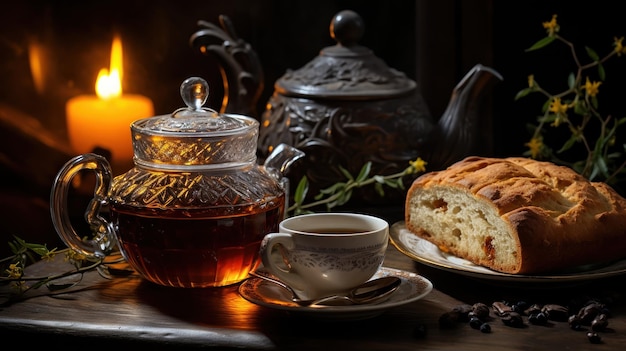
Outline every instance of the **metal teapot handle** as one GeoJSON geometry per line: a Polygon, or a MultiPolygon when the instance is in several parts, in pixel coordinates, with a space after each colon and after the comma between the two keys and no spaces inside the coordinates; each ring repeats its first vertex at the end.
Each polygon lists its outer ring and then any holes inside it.
{"type": "Polygon", "coordinates": [[[220,15],[219,20],[221,28],[214,24],[206,21],[198,21],[199,30],[192,34],[189,41],[191,47],[206,56],[212,55],[217,59],[223,80],[224,96],[222,100],[221,113],[236,113],[258,118],[257,103],[264,89],[264,72],[260,61],[256,53],[249,43],[238,37],[230,18],[224,15],[220,15]]]}
{"type": "Polygon", "coordinates": [[[91,258],[104,258],[117,244],[113,224],[102,217],[100,213],[101,208],[107,204],[112,177],[112,173],[110,165],[106,158],[97,154],[89,153],[74,157],[64,165],[55,178],[51,193],[50,201],[52,222],[59,236],[67,246],[91,258]],[[93,238],[83,239],[72,226],[68,212],[68,192],[73,179],[81,170],[93,170],[96,177],[94,196],[87,207],[84,217],[92,229],[93,238]]]}

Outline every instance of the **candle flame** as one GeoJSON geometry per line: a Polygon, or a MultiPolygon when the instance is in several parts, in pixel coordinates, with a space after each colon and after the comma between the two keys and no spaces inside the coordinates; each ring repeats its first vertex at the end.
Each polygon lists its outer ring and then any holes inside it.
{"type": "Polygon", "coordinates": [[[122,43],[120,38],[117,35],[113,40],[111,51],[110,65],[109,69],[103,68],[99,71],[98,77],[96,83],[96,90],[97,96],[104,99],[108,99],[122,96],[122,89],[121,82],[122,80],[123,66],[122,43]]]}

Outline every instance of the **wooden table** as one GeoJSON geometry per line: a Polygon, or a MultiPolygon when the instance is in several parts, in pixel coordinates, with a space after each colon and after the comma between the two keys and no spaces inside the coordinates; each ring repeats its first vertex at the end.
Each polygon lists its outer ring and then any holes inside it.
{"type": "MultiPolygon", "coordinates": [[[[238,295],[237,286],[208,289],[179,289],[160,287],[144,281],[136,275],[108,280],[90,271],[78,286],[52,296],[37,296],[0,308],[0,333],[4,340],[22,338],[25,343],[50,346],[90,348],[148,346],[153,350],[191,348],[242,349],[274,350],[283,349],[314,350],[502,350],[556,349],[563,350],[622,350],[626,344],[626,308],[622,276],[575,286],[528,289],[523,286],[501,286],[428,267],[415,262],[390,246],[385,266],[416,272],[432,281],[435,289],[423,299],[390,310],[374,318],[357,321],[327,321],[294,315],[250,303],[238,295]],[[548,303],[564,301],[586,295],[611,299],[609,329],[601,334],[602,344],[590,344],[584,331],[571,330],[566,322],[551,322],[546,326],[527,324],[522,329],[505,326],[496,315],[492,314],[491,333],[483,333],[462,322],[452,328],[440,328],[439,317],[462,303],[472,304],[480,302],[527,300],[548,303]]],[[[40,262],[29,267],[31,273],[47,273],[61,263],[40,262]]],[[[2,286],[0,292],[6,292],[7,286],[2,286]]]]}

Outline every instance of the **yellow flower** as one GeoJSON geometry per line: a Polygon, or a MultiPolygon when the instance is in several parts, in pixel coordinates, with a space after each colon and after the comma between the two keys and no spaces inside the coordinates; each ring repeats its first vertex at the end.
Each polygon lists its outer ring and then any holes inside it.
{"type": "Polygon", "coordinates": [[[22,271],[23,273],[22,267],[17,264],[18,263],[12,263],[14,264],[10,264],[8,269],[5,270],[10,278],[20,278],[22,275],[22,271]]]}
{"type": "Polygon", "coordinates": [[[86,256],[83,254],[77,251],[73,250],[68,250],[66,253],[65,257],[65,261],[75,263],[73,262],[78,262],[82,261],[86,259],[86,256]]]}
{"type": "Polygon", "coordinates": [[[557,127],[567,118],[567,111],[570,106],[566,104],[562,104],[560,99],[559,97],[555,97],[551,103],[549,109],[549,111],[557,115],[554,121],[550,126],[557,127]]]}
{"type": "Polygon", "coordinates": [[[543,22],[543,27],[547,30],[548,36],[553,36],[558,32],[560,28],[556,20],[557,16],[558,15],[554,14],[549,22],[543,22]]]}
{"type": "Polygon", "coordinates": [[[425,166],[427,163],[419,157],[417,159],[413,161],[409,161],[410,167],[412,170],[408,173],[412,173],[425,172],[426,169],[425,166]]]}
{"type": "Polygon", "coordinates": [[[534,75],[532,74],[528,76],[528,84],[529,88],[534,88],[536,83],[535,84],[534,75]]]}
{"type": "Polygon", "coordinates": [[[552,112],[558,115],[561,114],[566,114],[569,107],[567,104],[563,104],[561,103],[561,99],[559,97],[555,97],[553,101],[551,103],[549,109],[552,112]]]}
{"type": "Polygon", "coordinates": [[[621,38],[614,37],[614,44],[615,48],[614,50],[618,56],[621,56],[622,54],[626,54],[626,47],[623,46],[622,42],[624,38],[625,37],[619,37],[621,38]]]}
{"type": "Polygon", "coordinates": [[[533,158],[537,158],[543,145],[542,140],[539,138],[533,137],[529,142],[524,144],[526,146],[530,149],[532,159],[533,158]]]}
{"type": "Polygon", "coordinates": [[[57,252],[56,253],[56,248],[54,249],[49,251],[42,255],[41,258],[43,260],[49,261],[53,259],[55,256],[57,252]]]}
{"type": "Polygon", "coordinates": [[[601,82],[596,82],[598,81],[591,82],[587,76],[586,81],[586,82],[583,88],[586,90],[586,94],[591,97],[595,97],[598,93],[601,82]]]}

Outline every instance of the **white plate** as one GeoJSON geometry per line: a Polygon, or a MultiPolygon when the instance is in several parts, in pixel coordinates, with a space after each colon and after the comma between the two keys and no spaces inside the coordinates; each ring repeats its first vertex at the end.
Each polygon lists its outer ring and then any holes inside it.
{"type": "Polygon", "coordinates": [[[262,306],[317,318],[350,320],[370,318],[381,314],[389,309],[418,300],[430,293],[433,287],[431,282],[418,274],[401,270],[386,267],[382,267],[373,278],[388,276],[395,276],[401,278],[401,284],[385,301],[374,304],[331,306],[318,305],[314,306],[300,306],[291,301],[291,294],[285,289],[269,281],[254,277],[249,278],[240,285],[239,292],[242,297],[251,302],[262,306]]]}
{"type": "Polygon", "coordinates": [[[392,243],[400,252],[417,261],[432,267],[476,278],[509,282],[534,283],[580,283],[592,280],[626,274],[626,260],[617,261],[610,264],[578,267],[562,274],[540,275],[523,275],[502,273],[480,266],[461,258],[440,251],[437,246],[417,236],[406,229],[404,221],[393,223],[390,229],[390,238],[392,243]]]}

